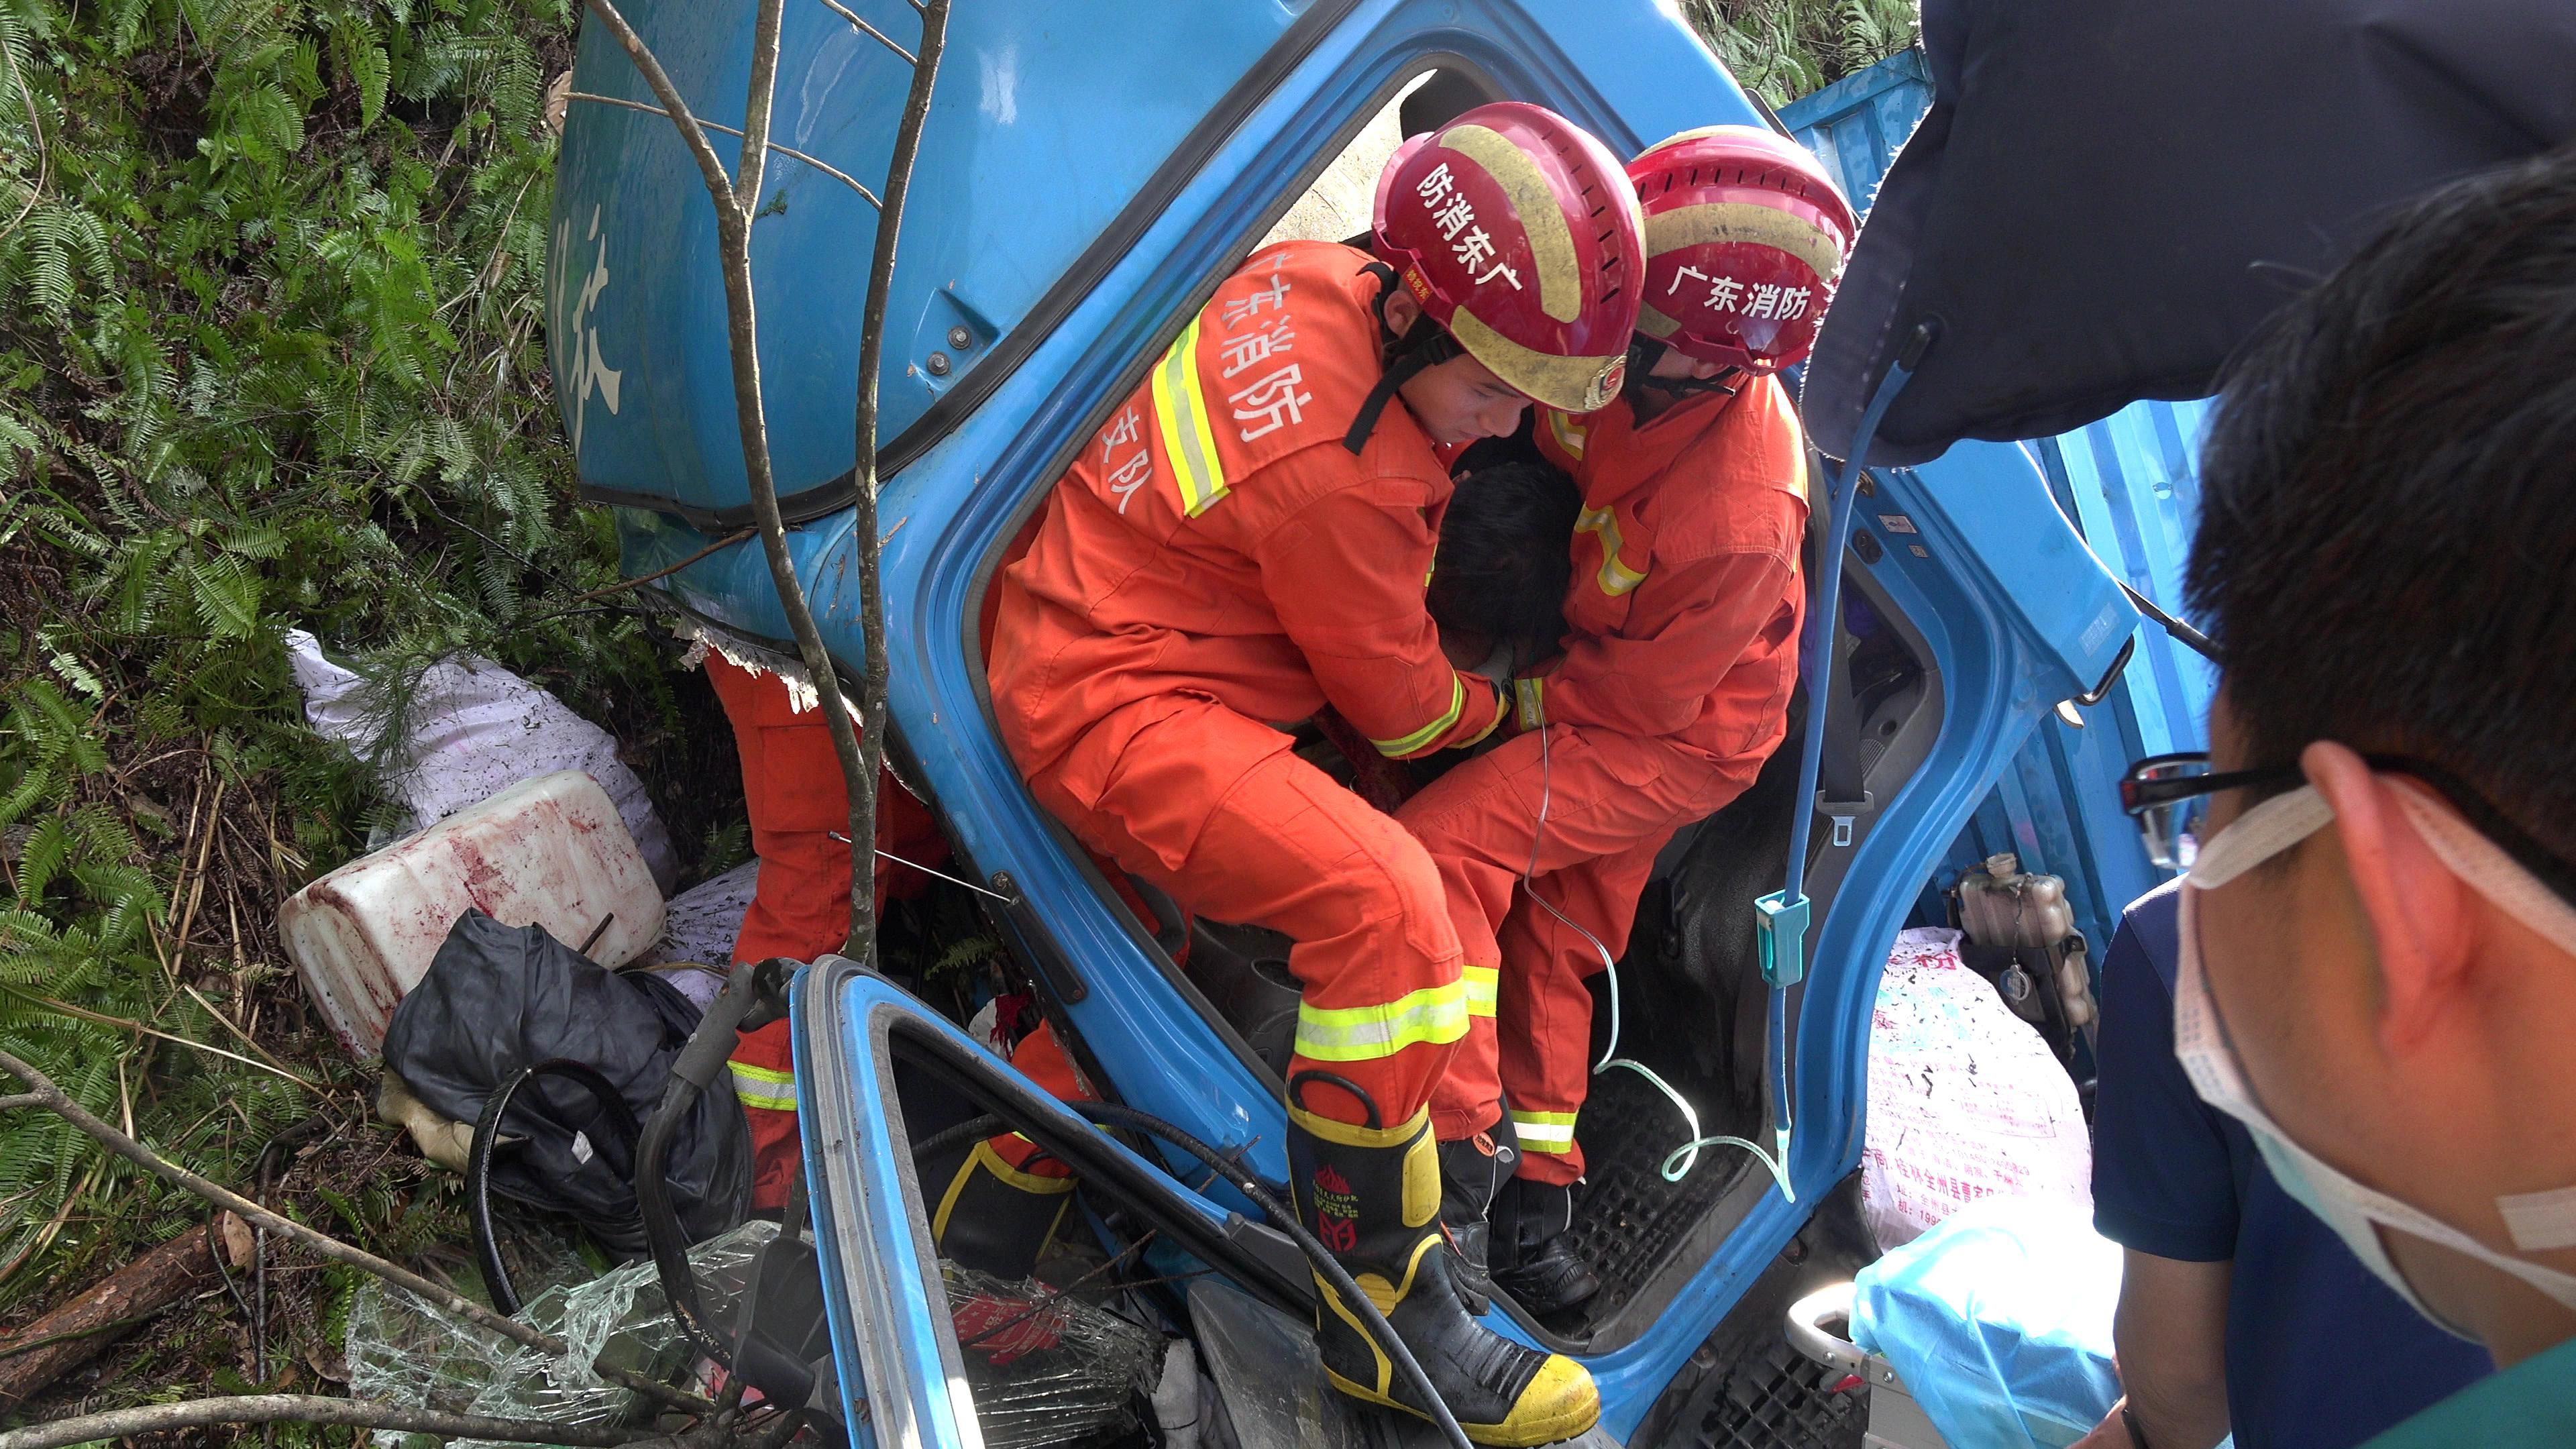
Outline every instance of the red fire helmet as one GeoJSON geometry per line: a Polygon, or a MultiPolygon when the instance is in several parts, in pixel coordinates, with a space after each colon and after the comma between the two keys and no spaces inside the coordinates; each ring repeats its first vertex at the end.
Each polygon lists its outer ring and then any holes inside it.
{"type": "Polygon", "coordinates": [[[1858,228],[1854,213],[1817,161],[1795,142],[1757,127],[1729,125],[1686,131],[1649,148],[1625,169],[1643,208],[1647,261],[1638,330],[1691,357],[1768,373],[1804,359],[1811,347],[1858,228]]]}
{"type": "Polygon", "coordinates": [[[1542,106],[1500,101],[1471,109],[1437,130],[1405,142],[1382,172],[1376,193],[1373,231],[1377,247],[1430,317],[1504,382],[1540,403],[1570,412],[1597,411],[1619,392],[1637,313],[1644,252],[1639,209],[1614,157],[1592,135],[1542,106]]]}

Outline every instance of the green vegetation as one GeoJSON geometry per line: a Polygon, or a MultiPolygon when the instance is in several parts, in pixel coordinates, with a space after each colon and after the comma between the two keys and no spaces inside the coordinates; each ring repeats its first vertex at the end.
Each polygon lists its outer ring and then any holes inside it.
{"type": "MultiPolygon", "coordinates": [[[[360,1073],[314,1026],[272,934],[275,906],[305,879],[356,854],[382,810],[362,766],[306,734],[280,634],[301,625],[387,683],[389,702],[420,663],[460,648],[498,658],[620,734],[650,781],[730,779],[729,741],[702,690],[675,691],[659,630],[627,603],[572,598],[617,579],[609,517],[576,508],[545,370],[543,267],[555,140],[542,112],[545,82],[569,63],[572,12],[541,0],[0,0],[0,732],[0,1038],[97,1111],[212,1177],[248,1184],[261,1146],[288,1124],[323,1114],[331,1145],[280,1175],[285,1202],[379,1250],[416,1250],[456,1235],[453,1202],[366,1118],[360,1073]]],[[[33,1112],[0,1119],[0,1310],[41,1304],[203,1213],[33,1112]]],[[[656,788],[684,847],[739,806],[656,788]]],[[[328,1274],[294,1280],[299,1327],[317,1331],[331,1310],[328,1274]]],[[[241,1388],[250,1359],[225,1347],[216,1381],[241,1388]]],[[[269,1352],[270,1383],[298,1362],[280,1341],[269,1352]]]]}
{"type": "Polygon", "coordinates": [[[1909,47],[1919,32],[1919,0],[1682,0],[1685,15],[1743,85],[1775,108],[1909,47]]]}

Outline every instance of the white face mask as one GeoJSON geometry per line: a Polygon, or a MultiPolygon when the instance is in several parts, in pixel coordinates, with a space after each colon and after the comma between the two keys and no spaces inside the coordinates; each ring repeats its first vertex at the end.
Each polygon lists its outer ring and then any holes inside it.
{"type": "MultiPolygon", "coordinates": [[[[2303,840],[2332,821],[2332,808],[2311,786],[2256,805],[2203,845],[2181,889],[2179,966],[2175,1002],[2176,1053],[2202,1100],[2244,1123],[2281,1188],[2327,1223],[2367,1268],[2431,1321],[2462,1337],[2472,1337],[2430,1311],[2386,1250],[2380,1229],[2398,1231],[2459,1252],[2516,1277],[2565,1307],[2576,1310],[2576,1275],[2509,1255],[2392,1197],[2359,1183],[2287,1137],[2255,1099],[2207,987],[2202,967],[2196,904],[2198,891],[2218,888],[2303,840]]],[[[2411,823],[2447,868],[2493,904],[2551,941],[2576,942],[2576,912],[2503,852],[2408,779],[2389,777],[2411,823]]],[[[2529,1253],[2576,1246],[2576,1186],[2549,1192],[2500,1196],[2496,1201],[2516,1248],[2529,1253]]]]}

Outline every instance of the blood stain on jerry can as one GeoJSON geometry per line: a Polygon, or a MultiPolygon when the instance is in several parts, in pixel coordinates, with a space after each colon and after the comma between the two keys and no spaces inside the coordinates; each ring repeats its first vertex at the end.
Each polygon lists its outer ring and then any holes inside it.
{"type": "Polygon", "coordinates": [[[352,1052],[373,1056],[402,996],[421,979],[458,916],[478,908],[507,926],[537,925],[576,948],[598,933],[586,954],[612,969],[639,956],[661,938],[665,905],[641,853],[604,789],[585,772],[565,771],[525,780],[422,831],[314,880],[286,902],[279,916],[280,936],[318,1010],[352,1052]]]}

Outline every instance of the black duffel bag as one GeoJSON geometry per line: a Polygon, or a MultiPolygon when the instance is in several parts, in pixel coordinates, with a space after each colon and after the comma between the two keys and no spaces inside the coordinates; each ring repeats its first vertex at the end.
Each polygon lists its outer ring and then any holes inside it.
{"type": "MultiPolygon", "coordinates": [[[[459,1122],[476,1122],[495,1091],[540,1064],[570,1062],[589,1069],[622,1099],[623,1114],[603,1105],[578,1071],[539,1071],[517,1086],[497,1127],[509,1144],[490,1154],[489,1186],[507,1198],[575,1217],[606,1249],[636,1257],[647,1249],[634,1186],[632,1125],[646,1122],[660,1102],[675,1059],[702,1015],[677,989],[650,973],[610,973],[537,926],[509,928],[475,909],[459,917],[422,981],[398,1004],[383,1045],[384,1063],[429,1109],[459,1122]]],[[[742,1109],[730,1090],[695,1093],[673,1137],[664,1173],[687,1242],[704,1241],[741,1223],[748,1212],[753,1148],[742,1109]]]]}

